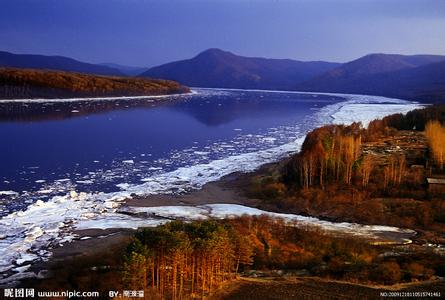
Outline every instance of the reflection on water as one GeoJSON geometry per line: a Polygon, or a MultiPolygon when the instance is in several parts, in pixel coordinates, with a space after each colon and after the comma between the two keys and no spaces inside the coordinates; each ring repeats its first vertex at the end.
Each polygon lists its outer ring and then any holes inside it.
{"type": "Polygon", "coordinates": [[[285,118],[290,115],[295,116],[295,114],[308,113],[307,109],[314,108],[340,100],[340,98],[330,96],[326,96],[320,99],[316,99],[311,95],[303,95],[282,94],[276,95],[270,94],[266,95],[260,92],[238,92],[234,98],[221,97],[204,101],[200,101],[198,104],[193,101],[184,101],[176,104],[172,109],[188,114],[204,124],[208,126],[217,126],[239,119],[244,119],[249,118],[253,120],[258,120],[272,118],[280,119],[285,118]]]}
{"type": "MultiPolygon", "coordinates": [[[[214,126],[226,123],[236,119],[254,115],[261,116],[269,116],[272,114],[280,115],[289,113],[288,106],[284,104],[286,98],[291,101],[295,101],[295,95],[289,94],[286,96],[267,95],[267,97],[260,92],[239,92],[238,96],[228,101],[227,96],[220,96],[218,101],[213,101],[216,99],[209,99],[202,101],[197,105],[192,99],[197,97],[192,95],[174,96],[163,99],[155,100],[151,99],[101,100],[77,102],[69,102],[29,103],[18,102],[0,103],[0,122],[10,122],[14,121],[19,122],[60,120],[85,116],[93,114],[98,114],[118,110],[125,110],[139,108],[152,108],[158,106],[169,106],[178,111],[189,114],[204,124],[214,126]],[[258,94],[256,98],[251,95],[246,96],[246,93],[254,94],[258,94]]],[[[332,96],[324,96],[320,100],[318,95],[302,94],[297,96],[298,101],[306,101],[319,103],[326,102],[339,101],[340,98],[332,96]]]]}
{"type": "MultiPolygon", "coordinates": [[[[127,100],[115,100],[111,101],[107,100],[87,102],[62,102],[58,103],[54,102],[48,103],[23,103],[19,102],[15,103],[0,103],[0,122],[15,121],[37,121],[60,120],[88,115],[92,114],[103,113],[115,110],[123,110],[135,108],[148,108],[156,105],[155,101],[147,99],[146,100],[136,99],[131,101],[127,100]]],[[[169,102],[162,103],[162,99],[159,103],[164,105],[173,104],[169,102]]]]}

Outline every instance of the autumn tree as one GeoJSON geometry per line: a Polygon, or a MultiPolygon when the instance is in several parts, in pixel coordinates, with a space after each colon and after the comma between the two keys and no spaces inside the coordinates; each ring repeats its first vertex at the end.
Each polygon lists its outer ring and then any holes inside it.
{"type": "Polygon", "coordinates": [[[306,188],[317,185],[322,187],[331,181],[342,182],[350,185],[354,174],[354,167],[360,158],[361,152],[362,129],[360,123],[354,123],[349,126],[337,125],[331,125],[322,127],[308,133],[303,145],[301,151],[291,163],[288,171],[288,175],[295,176],[300,186],[306,188]]]}
{"type": "Polygon", "coordinates": [[[440,169],[443,170],[445,159],[445,127],[438,121],[431,121],[426,124],[425,130],[425,134],[428,140],[434,160],[440,169]]]}
{"type": "Polygon", "coordinates": [[[362,182],[362,186],[365,187],[368,185],[371,173],[372,173],[374,166],[374,158],[372,155],[368,154],[367,154],[363,156],[362,165],[361,163],[362,182]]]}
{"type": "Polygon", "coordinates": [[[405,176],[406,172],[406,159],[404,154],[394,154],[389,156],[388,160],[388,164],[384,168],[384,176],[383,187],[386,188],[390,186],[399,186],[402,182],[405,176]]]}

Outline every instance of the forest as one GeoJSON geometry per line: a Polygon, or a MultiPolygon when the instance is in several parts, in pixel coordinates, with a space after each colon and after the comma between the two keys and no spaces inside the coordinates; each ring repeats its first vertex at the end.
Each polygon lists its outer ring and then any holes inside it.
{"type": "MultiPolygon", "coordinates": [[[[443,164],[445,145],[444,107],[428,109],[414,111],[405,116],[398,114],[379,120],[375,120],[370,123],[367,129],[363,128],[360,123],[354,123],[348,126],[342,125],[330,125],[318,128],[307,135],[300,153],[292,158],[285,175],[285,180],[295,183],[304,188],[316,185],[321,186],[331,183],[368,186],[370,178],[378,172],[377,163],[378,159],[377,154],[370,151],[363,151],[364,146],[377,142],[384,137],[397,135],[396,131],[408,128],[424,132],[432,154],[421,158],[423,164],[429,168],[429,173],[438,172],[443,169],[443,164]],[[428,112],[433,113],[437,116],[429,116],[428,112]]],[[[384,191],[390,186],[400,186],[407,178],[407,163],[406,150],[400,147],[384,156],[385,161],[379,163],[383,171],[380,189],[384,191]]]]}
{"type": "Polygon", "coordinates": [[[137,290],[146,290],[145,294],[152,298],[175,299],[202,298],[210,295],[242,273],[244,276],[268,274],[293,276],[297,275],[316,276],[359,283],[390,284],[430,279],[437,275],[444,276],[445,266],[440,255],[432,251],[421,253],[390,254],[392,250],[390,246],[374,245],[365,239],[331,235],[313,227],[298,227],[279,219],[275,219],[265,216],[245,216],[226,220],[216,220],[196,221],[189,223],[176,221],[154,228],[143,229],[137,232],[125,255],[122,272],[122,283],[124,287],[137,290]]]}
{"type": "MultiPolygon", "coordinates": [[[[397,114],[370,123],[367,129],[356,123],[347,126],[341,125],[330,125],[318,128],[308,134],[299,153],[266,171],[253,176],[247,188],[247,194],[251,197],[261,198],[264,208],[315,216],[340,221],[358,222],[368,224],[382,224],[426,230],[433,228],[438,232],[444,229],[445,215],[444,192],[433,192],[427,182],[427,178],[444,178],[443,162],[445,127],[445,106],[433,106],[411,112],[405,115],[397,114]]],[[[443,239],[437,234],[438,241],[443,239]]]]}
{"type": "Polygon", "coordinates": [[[172,94],[188,92],[190,90],[174,81],[131,77],[121,77],[90,75],[70,72],[43,70],[4,68],[0,68],[0,99],[49,98],[92,97],[136,96],[172,94]]]}
{"type": "Polygon", "coordinates": [[[231,227],[214,221],[203,221],[190,223],[174,222],[155,228],[146,228],[136,234],[133,242],[129,245],[123,275],[125,286],[138,290],[150,288],[158,293],[160,297],[168,296],[173,299],[182,298],[184,294],[197,295],[202,296],[226,281],[234,278],[242,266],[252,264],[252,250],[247,239],[231,227]]]}

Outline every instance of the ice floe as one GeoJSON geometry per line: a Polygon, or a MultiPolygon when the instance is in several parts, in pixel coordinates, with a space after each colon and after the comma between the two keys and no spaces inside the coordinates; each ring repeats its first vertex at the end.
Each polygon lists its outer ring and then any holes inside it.
{"type": "Polygon", "coordinates": [[[18,195],[18,193],[14,191],[10,190],[6,191],[0,191],[0,195],[7,195],[11,196],[18,195]]]}

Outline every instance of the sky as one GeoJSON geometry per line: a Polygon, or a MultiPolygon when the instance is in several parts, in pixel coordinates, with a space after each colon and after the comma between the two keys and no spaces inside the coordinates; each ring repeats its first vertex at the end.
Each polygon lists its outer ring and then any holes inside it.
{"type": "Polygon", "coordinates": [[[18,53],[25,53],[68,56],[83,61],[97,63],[109,62],[133,66],[148,67],[176,60],[191,58],[207,48],[220,48],[240,55],[275,58],[288,58],[302,60],[320,60],[346,62],[370,53],[432,54],[445,54],[445,0],[439,0],[225,0],[28,0],[0,0],[0,50],[18,53]]]}

